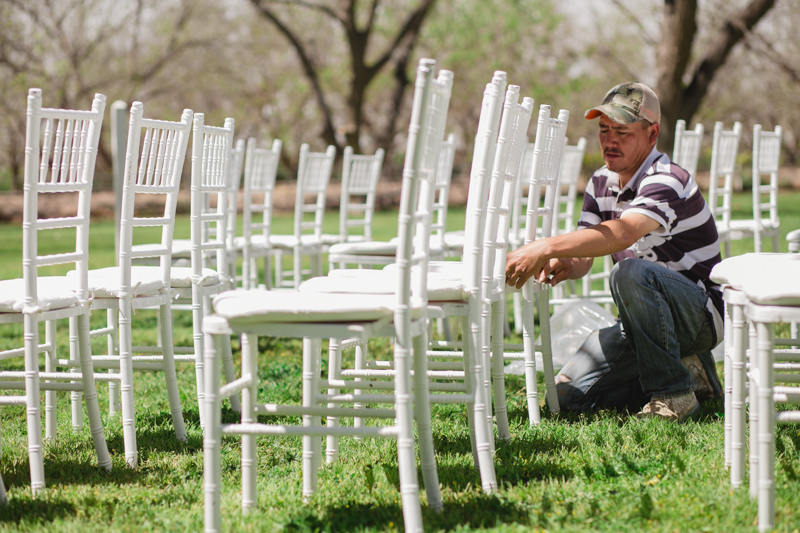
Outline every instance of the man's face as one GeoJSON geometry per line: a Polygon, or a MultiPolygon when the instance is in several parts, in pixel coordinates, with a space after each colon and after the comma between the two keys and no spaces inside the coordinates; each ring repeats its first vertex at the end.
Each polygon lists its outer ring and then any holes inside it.
{"type": "Polygon", "coordinates": [[[608,169],[619,174],[621,186],[628,182],[647,157],[655,144],[659,133],[659,125],[650,123],[644,120],[630,124],[620,124],[608,118],[604,113],[599,116],[599,138],[603,158],[608,169]]]}

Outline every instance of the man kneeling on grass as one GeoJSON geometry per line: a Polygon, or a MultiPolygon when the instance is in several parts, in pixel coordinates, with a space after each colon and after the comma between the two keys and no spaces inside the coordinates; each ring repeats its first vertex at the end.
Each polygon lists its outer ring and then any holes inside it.
{"type": "Polygon", "coordinates": [[[602,104],[585,112],[586,119],[599,118],[599,139],[605,165],[594,174],[586,189],[578,231],[532,242],[508,254],[506,282],[520,289],[531,276],[543,283],[556,284],[564,280],[580,278],[589,272],[594,258],[611,254],[615,264],[610,274],[611,291],[620,316],[616,325],[593,332],[555,378],[561,410],[581,411],[608,408],[639,410],[637,417],[654,417],[680,421],[698,411],[698,400],[720,396],[721,389],[710,350],[722,340],[722,297],[718,286],[708,279],[712,267],[721,260],[719,240],[714,219],[693,177],[655,148],[660,129],[660,104],[653,90],[640,83],[629,82],[613,87],[606,95],[602,104]]]}

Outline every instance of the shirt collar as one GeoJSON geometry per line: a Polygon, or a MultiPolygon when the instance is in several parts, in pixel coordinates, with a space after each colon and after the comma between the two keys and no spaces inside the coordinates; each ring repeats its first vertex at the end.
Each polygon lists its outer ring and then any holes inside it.
{"type": "MultiPolygon", "coordinates": [[[[654,162],[663,155],[654,145],[650,153],[633,176],[620,191],[620,194],[627,189],[636,190],[640,181],[648,172],[652,167],[654,162]]],[[[619,177],[616,175],[616,182],[619,183],[619,177]]]]}

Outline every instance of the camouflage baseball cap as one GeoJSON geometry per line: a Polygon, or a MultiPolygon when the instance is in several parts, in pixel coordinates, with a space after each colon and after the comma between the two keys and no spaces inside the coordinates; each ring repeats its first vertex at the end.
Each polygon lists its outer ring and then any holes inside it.
{"type": "Polygon", "coordinates": [[[646,120],[651,123],[659,123],[661,114],[659,101],[654,91],[644,84],[637,82],[627,82],[616,86],[607,92],[601,105],[587,110],[584,116],[588,119],[595,119],[602,113],[615,122],[623,124],[630,124],[642,120],[646,120]]]}

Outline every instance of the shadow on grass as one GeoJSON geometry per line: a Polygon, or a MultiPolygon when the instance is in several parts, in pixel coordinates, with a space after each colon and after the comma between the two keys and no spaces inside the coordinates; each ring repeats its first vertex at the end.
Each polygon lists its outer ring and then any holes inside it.
{"type": "MultiPolygon", "coordinates": [[[[187,428],[188,436],[187,442],[179,441],[176,435],[171,413],[153,413],[137,414],[136,423],[136,438],[140,461],[145,460],[148,454],[152,452],[171,452],[185,454],[201,453],[203,448],[203,441],[197,411],[194,411],[194,415],[187,416],[184,412],[184,422],[187,428]]],[[[109,453],[125,457],[124,440],[120,421],[118,417],[111,426],[106,425],[106,436],[109,453]]]]}
{"type": "MultiPolygon", "coordinates": [[[[541,421],[551,420],[561,423],[588,424],[601,420],[606,421],[615,420],[619,426],[630,421],[638,421],[635,417],[636,411],[631,411],[624,409],[607,409],[581,412],[573,411],[561,411],[557,413],[551,413],[547,406],[540,406],[541,421]]],[[[723,398],[706,400],[700,404],[700,410],[688,419],[701,424],[719,424],[724,418],[723,408],[724,410],[723,398]]],[[[527,425],[529,421],[527,406],[523,405],[508,405],[508,412],[509,424],[518,423],[527,425]]]]}
{"type": "MultiPolygon", "coordinates": [[[[385,530],[401,529],[403,524],[402,509],[400,503],[378,505],[374,504],[351,501],[326,507],[322,513],[310,508],[294,516],[281,530],[286,531],[315,531],[348,532],[366,529],[385,530]]],[[[426,530],[439,531],[447,531],[488,528],[504,524],[517,524],[528,525],[529,520],[527,511],[519,506],[482,493],[477,493],[472,497],[460,498],[459,503],[445,502],[442,512],[436,513],[423,505],[423,522],[426,530]]]]}
{"type": "Polygon", "coordinates": [[[11,498],[6,505],[0,507],[0,523],[7,524],[24,524],[32,528],[57,521],[75,515],[77,510],[73,503],[63,500],[49,498],[45,499],[19,498],[11,498]]]}

